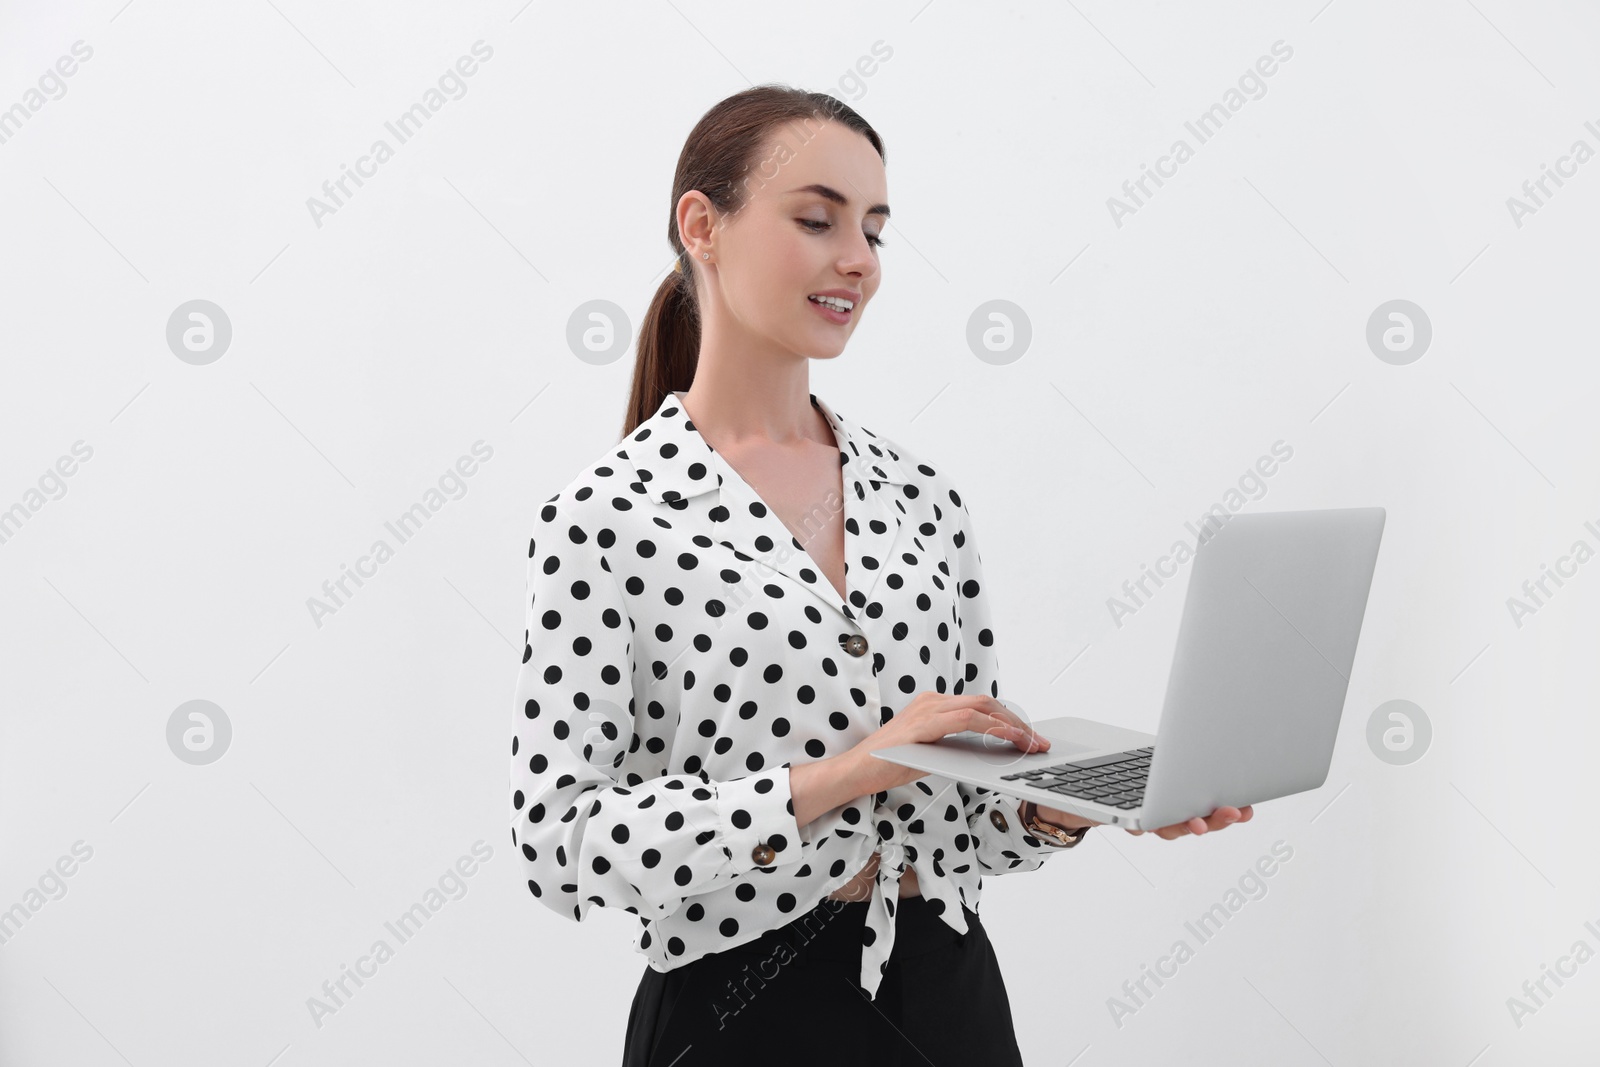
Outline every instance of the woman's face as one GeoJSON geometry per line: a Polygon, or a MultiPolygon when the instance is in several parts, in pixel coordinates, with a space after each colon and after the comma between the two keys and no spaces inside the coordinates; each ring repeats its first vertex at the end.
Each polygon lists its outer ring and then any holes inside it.
{"type": "Polygon", "coordinates": [[[701,275],[708,334],[742,348],[772,347],[808,358],[832,358],[842,351],[878,287],[881,276],[877,244],[888,218],[885,169],[878,153],[864,136],[839,124],[830,122],[808,127],[794,122],[780,128],[747,176],[749,198],[742,208],[721,218],[709,237],[712,261],[701,275]],[[825,309],[810,297],[831,292],[853,305],[847,310],[825,309]]]}

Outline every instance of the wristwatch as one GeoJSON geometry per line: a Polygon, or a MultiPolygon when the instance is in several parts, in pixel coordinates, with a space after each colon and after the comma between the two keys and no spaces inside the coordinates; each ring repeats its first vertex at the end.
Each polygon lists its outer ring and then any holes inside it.
{"type": "Polygon", "coordinates": [[[1019,805],[1019,815],[1026,829],[1038,836],[1053,841],[1059,846],[1069,848],[1079,843],[1092,827],[1086,826],[1070,830],[1040,820],[1037,816],[1036,805],[1030,801],[1022,800],[1019,805]]]}

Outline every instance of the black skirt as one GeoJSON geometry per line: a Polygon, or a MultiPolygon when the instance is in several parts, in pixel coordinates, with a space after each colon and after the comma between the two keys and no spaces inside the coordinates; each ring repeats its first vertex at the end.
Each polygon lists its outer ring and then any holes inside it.
{"type": "Polygon", "coordinates": [[[914,895],[897,900],[895,944],[875,1002],[860,985],[861,940],[870,901],[819,902],[810,912],[756,940],[661,973],[647,966],[634,998],[624,1046],[623,1067],[707,1067],[738,1064],[916,1067],[1022,1067],[1009,1002],[997,959],[977,913],[962,906],[969,932],[962,936],[948,926],[924,897],[914,895]]]}

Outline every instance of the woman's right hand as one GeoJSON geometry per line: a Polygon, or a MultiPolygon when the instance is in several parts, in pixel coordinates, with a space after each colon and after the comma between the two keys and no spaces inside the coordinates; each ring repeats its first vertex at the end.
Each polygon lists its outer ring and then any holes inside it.
{"type": "Polygon", "coordinates": [[[1050,742],[999,701],[987,695],[968,694],[952,695],[923,690],[887,723],[842,755],[852,764],[858,797],[878,792],[911,782],[930,773],[874,757],[870,754],[873,750],[911,743],[936,741],[948,735],[970,730],[989,735],[995,743],[1010,742],[1023,752],[1048,751],[1050,742]]]}

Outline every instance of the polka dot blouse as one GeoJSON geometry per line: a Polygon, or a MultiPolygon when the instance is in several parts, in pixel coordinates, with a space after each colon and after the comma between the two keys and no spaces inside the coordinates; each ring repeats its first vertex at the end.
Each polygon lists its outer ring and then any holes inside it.
{"type": "Polygon", "coordinates": [[[660,972],[751,940],[801,917],[881,854],[863,938],[860,984],[874,998],[893,945],[899,880],[909,864],[931,909],[959,933],[967,931],[961,905],[977,912],[982,876],[1034,870],[1061,847],[1023,828],[1014,799],[934,774],[842,804],[803,827],[796,825],[788,768],[845,752],[888,721],[920,692],[1000,694],[991,610],[970,516],[949,477],[810,396],[835,431],[845,498],[817,505],[844,513],[847,596],[844,601],[782,521],[699,434],[674,392],[635,431],[539,507],[528,551],[525,649],[516,685],[510,797],[513,844],[530,894],[559,914],[580,922],[593,907],[621,908],[640,919],[634,946],[660,972]]]}

